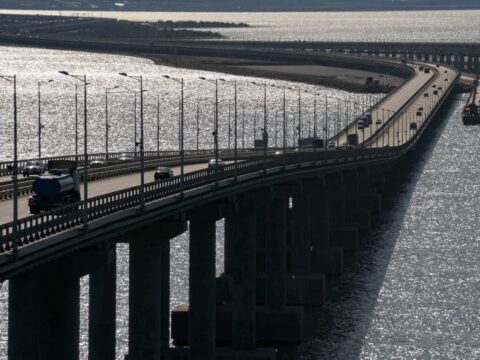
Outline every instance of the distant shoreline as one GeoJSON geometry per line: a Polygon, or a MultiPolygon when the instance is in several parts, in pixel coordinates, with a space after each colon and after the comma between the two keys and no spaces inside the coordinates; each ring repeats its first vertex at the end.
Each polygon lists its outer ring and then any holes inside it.
{"type": "Polygon", "coordinates": [[[157,9],[116,7],[114,8],[98,8],[94,9],[88,8],[38,8],[6,7],[0,6],[0,11],[23,11],[33,12],[37,11],[70,12],[88,12],[92,13],[99,12],[117,12],[126,13],[131,12],[180,13],[272,13],[294,13],[335,12],[401,12],[406,11],[410,12],[419,11],[455,11],[480,10],[480,3],[479,5],[459,6],[420,6],[416,7],[412,6],[404,7],[371,7],[365,8],[351,7],[336,7],[300,8],[289,8],[291,9],[276,8],[268,9],[270,8],[251,9],[227,8],[223,9],[215,8],[194,8],[188,10],[176,8],[167,8],[157,9]]]}

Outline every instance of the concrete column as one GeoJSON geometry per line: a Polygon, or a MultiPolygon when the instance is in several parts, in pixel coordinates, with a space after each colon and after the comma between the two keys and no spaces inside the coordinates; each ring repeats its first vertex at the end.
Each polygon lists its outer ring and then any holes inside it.
{"type": "Polygon", "coordinates": [[[287,230],[286,226],[288,203],[288,198],[274,199],[268,206],[266,214],[266,305],[275,309],[283,309],[286,305],[286,234],[287,230]]]}
{"type": "Polygon", "coordinates": [[[161,308],[160,337],[161,335],[160,342],[162,358],[167,359],[170,346],[170,240],[166,239],[160,243],[161,249],[160,268],[161,276],[160,280],[161,294],[161,302],[160,306],[161,308]]]}
{"type": "Polygon", "coordinates": [[[319,191],[312,196],[311,216],[312,218],[312,248],[313,248],[311,264],[311,270],[316,273],[322,273],[328,276],[339,276],[343,271],[344,266],[343,249],[339,247],[332,247],[331,242],[330,195],[325,186],[319,186],[319,191]]]}
{"type": "Polygon", "coordinates": [[[311,227],[309,213],[310,215],[310,199],[309,194],[298,192],[293,196],[292,219],[292,274],[299,275],[308,274],[310,270],[311,233],[311,227]]]}
{"type": "Polygon", "coordinates": [[[246,351],[255,349],[256,345],[256,238],[256,212],[251,201],[240,201],[239,208],[236,218],[237,228],[235,239],[232,246],[235,255],[232,259],[232,346],[234,350],[246,351]]]}
{"type": "Polygon", "coordinates": [[[89,275],[89,360],[115,360],[116,331],[116,248],[113,242],[106,253],[107,257],[104,266],[89,275]]]}
{"type": "Polygon", "coordinates": [[[34,359],[56,359],[77,360],[79,355],[79,277],[62,276],[61,272],[52,271],[59,270],[48,266],[37,269],[11,278],[9,282],[9,321],[8,325],[9,337],[8,355],[9,359],[21,360],[34,359]]]}
{"type": "Polygon", "coordinates": [[[189,358],[192,360],[208,360],[215,359],[216,333],[216,297],[215,274],[215,260],[216,218],[213,210],[209,207],[199,209],[199,210],[190,215],[190,264],[189,277],[190,281],[189,290],[189,347],[190,345],[189,358]]]}
{"type": "Polygon", "coordinates": [[[230,212],[226,214],[224,222],[225,226],[224,237],[224,272],[227,276],[231,274],[231,263],[233,255],[231,248],[233,239],[236,231],[235,214],[234,212],[230,212]]]}
{"type": "Polygon", "coordinates": [[[148,225],[137,231],[130,244],[130,260],[129,275],[130,279],[129,300],[129,359],[159,359],[161,355],[161,328],[162,310],[160,305],[162,300],[161,278],[162,240],[160,235],[162,231],[161,226],[157,223],[152,225],[148,225]]]}

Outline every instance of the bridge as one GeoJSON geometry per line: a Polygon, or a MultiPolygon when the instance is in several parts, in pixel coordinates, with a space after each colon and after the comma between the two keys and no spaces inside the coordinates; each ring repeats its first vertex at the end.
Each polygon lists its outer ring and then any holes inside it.
{"type": "MultiPolygon", "coordinates": [[[[142,190],[138,185],[138,164],[133,164],[125,173],[121,173],[127,166],[113,163],[115,174],[90,184],[90,196],[82,202],[34,215],[27,215],[24,198],[20,199],[20,215],[18,224],[12,223],[9,213],[12,200],[7,197],[0,205],[0,275],[3,280],[9,280],[9,319],[8,352],[10,359],[31,359],[34,353],[39,358],[78,359],[79,329],[79,278],[89,273],[89,359],[115,359],[116,243],[129,243],[129,359],[251,359],[275,359],[277,345],[302,342],[303,333],[303,307],[322,305],[326,297],[326,282],[343,271],[344,253],[357,250],[359,235],[371,227],[371,215],[381,211],[381,199],[396,166],[409,156],[415,156],[415,148],[453,90],[460,75],[453,67],[423,63],[406,63],[409,75],[405,83],[371,109],[372,126],[360,130],[358,119],[329,140],[347,144],[348,134],[356,133],[360,143],[356,148],[287,149],[285,143],[280,154],[249,151],[229,162],[222,171],[205,168],[205,161],[212,153],[186,154],[189,162],[184,177],[178,176],[159,182],[148,182],[142,190]],[[170,240],[189,229],[189,305],[170,310],[170,240]],[[224,273],[217,278],[215,272],[216,222],[225,218],[224,273]],[[178,346],[170,348],[171,339],[178,346]]],[[[179,162],[175,154],[151,154],[151,167],[162,161],[179,162]]],[[[12,169],[5,165],[4,176],[12,169]]]]}

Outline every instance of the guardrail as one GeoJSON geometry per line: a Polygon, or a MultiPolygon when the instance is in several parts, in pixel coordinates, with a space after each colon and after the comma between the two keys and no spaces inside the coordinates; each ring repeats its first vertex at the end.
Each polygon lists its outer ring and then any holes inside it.
{"type": "MultiPolygon", "coordinates": [[[[396,148],[337,150],[295,153],[272,157],[268,158],[266,163],[262,160],[252,160],[226,165],[223,171],[204,169],[185,174],[183,187],[185,191],[226,179],[258,171],[264,176],[270,176],[262,170],[282,167],[284,172],[290,171],[284,166],[309,164],[310,167],[327,166],[333,163],[352,163],[362,160],[398,157],[408,149],[404,145],[396,148]]],[[[87,214],[89,222],[129,208],[140,206],[140,185],[130,188],[91,198],[86,201],[69,205],[49,211],[23,218],[18,220],[17,243],[19,247],[82,224],[84,210],[87,206],[87,214]]],[[[181,176],[177,176],[162,181],[146,183],[144,193],[146,202],[154,201],[178,193],[182,190],[181,176]]],[[[8,223],[0,226],[0,253],[8,252],[13,249],[14,239],[14,223],[8,223]]]]}
{"type": "MultiPolygon", "coordinates": [[[[114,164],[89,169],[88,178],[89,182],[125,175],[140,171],[140,162],[137,160],[126,163],[118,162],[114,164]]],[[[146,171],[152,170],[160,166],[180,166],[180,157],[178,156],[163,156],[158,158],[154,157],[145,160],[144,166],[146,171]]],[[[19,196],[26,196],[32,193],[32,189],[33,177],[18,178],[18,183],[17,192],[19,196]]],[[[184,160],[184,164],[189,164],[202,161],[207,161],[215,155],[209,150],[203,150],[194,155],[187,155],[184,160]]],[[[13,198],[13,180],[0,183],[0,201],[13,198]]],[[[263,149],[238,149],[237,156],[240,160],[248,158],[263,156],[263,149]]],[[[223,160],[232,160],[234,157],[234,152],[231,150],[223,150],[219,152],[223,160]]],[[[278,148],[269,148],[267,152],[269,154],[282,149],[278,148]]],[[[80,181],[83,181],[83,172],[80,167],[79,172],[80,181]]],[[[287,148],[288,152],[294,148],[287,148]]]]}
{"type": "MultiPolygon", "coordinates": [[[[271,170],[278,170],[275,174],[282,173],[287,174],[299,168],[303,169],[327,167],[337,163],[346,164],[353,164],[359,161],[378,160],[388,161],[400,158],[413,147],[436,112],[452,89],[459,77],[458,72],[451,84],[418,132],[404,144],[395,147],[379,148],[362,148],[342,150],[331,150],[307,151],[296,153],[285,153],[280,156],[269,157],[266,161],[257,159],[226,165],[223,171],[205,169],[185,174],[183,183],[180,176],[165,180],[146,184],[144,190],[145,202],[152,202],[176,194],[210,184],[218,184],[220,180],[231,179],[238,181],[251,181],[239,179],[240,175],[251,174],[256,178],[269,177],[271,170]]],[[[0,253],[10,252],[15,246],[20,247],[62,231],[81,225],[85,211],[90,222],[129,208],[134,208],[140,205],[140,185],[126,189],[87,199],[87,201],[73,204],[46,212],[19,219],[15,233],[13,223],[8,223],[0,226],[0,253]]]]}

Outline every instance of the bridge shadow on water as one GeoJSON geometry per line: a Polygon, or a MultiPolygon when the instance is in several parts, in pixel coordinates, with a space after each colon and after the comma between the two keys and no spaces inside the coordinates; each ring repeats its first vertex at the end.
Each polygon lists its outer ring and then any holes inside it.
{"type": "Polygon", "coordinates": [[[363,235],[360,241],[360,249],[356,253],[347,255],[344,275],[334,279],[327,279],[327,303],[321,308],[305,308],[305,338],[302,344],[294,348],[280,349],[279,360],[360,359],[362,348],[372,322],[377,301],[398,239],[399,239],[412,196],[425,166],[431,157],[436,145],[439,141],[448,121],[453,115],[453,104],[458,102],[458,98],[446,102],[417,145],[415,150],[408,154],[395,168],[395,172],[387,177],[388,191],[383,196],[382,213],[372,220],[372,228],[369,233],[363,235]]]}

